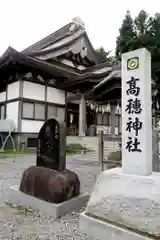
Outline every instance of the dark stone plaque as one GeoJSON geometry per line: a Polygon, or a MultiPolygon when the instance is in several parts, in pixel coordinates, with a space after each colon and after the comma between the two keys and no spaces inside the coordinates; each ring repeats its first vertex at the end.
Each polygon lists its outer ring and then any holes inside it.
{"type": "Polygon", "coordinates": [[[65,169],[65,153],[66,149],[65,136],[65,129],[64,122],[60,122],[56,119],[53,118],[46,121],[40,130],[38,137],[37,156],[37,166],[40,166],[50,168],[54,170],[56,170],[61,171],[65,169]]]}

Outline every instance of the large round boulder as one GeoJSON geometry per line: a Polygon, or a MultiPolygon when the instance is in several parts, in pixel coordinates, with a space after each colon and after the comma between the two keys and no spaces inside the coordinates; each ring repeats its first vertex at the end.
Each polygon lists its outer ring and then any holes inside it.
{"type": "Polygon", "coordinates": [[[61,172],[47,168],[43,167],[31,166],[23,172],[23,173],[20,185],[20,190],[24,193],[35,197],[52,203],[60,203],[70,199],[73,197],[78,196],[80,193],[80,182],[78,177],[77,174],[70,170],[66,169],[61,172]]]}

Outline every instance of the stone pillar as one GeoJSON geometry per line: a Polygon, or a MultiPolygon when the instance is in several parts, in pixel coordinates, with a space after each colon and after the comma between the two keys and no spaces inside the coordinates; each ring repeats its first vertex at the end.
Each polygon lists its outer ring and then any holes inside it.
{"type": "Polygon", "coordinates": [[[111,127],[110,131],[111,135],[115,135],[115,106],[113,105],[111,105],[111,127]]]}
{"type": "Polygon", "coordinates": [[[134,51],[122,54],[122,168],[123,172],[128,174],[143,175],[148,175],[152,173],[152,110],[151,106],[152,102],[151,93],[151,56],[150,52],[143,48],[134,51]]]}
{"type": "Polygon", "coordinates": [[[79,136],[85,136],[86,134],[86,103],[84,98],[84,94],[82,94],[79,106],[79,136]]]}

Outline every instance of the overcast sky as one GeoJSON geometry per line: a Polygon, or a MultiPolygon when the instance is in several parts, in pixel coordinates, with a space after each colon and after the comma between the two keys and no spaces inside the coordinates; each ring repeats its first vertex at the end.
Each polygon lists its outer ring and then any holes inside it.
{"type": "Polygon", "coordinates": [[[116,37],[127,9],[131,11],[132,16],[134,16],[142,9],[144,9],[151,14],[153,14],[160,9],[160,0],[151,1],[141,0],[128,1],[130,0],[109,0],[111,1],[103,0],[39,0],[0,0],[0,55],[4,52],[9,45],[18,50],[22,50],[35,42],[48,35],[70,22],[74,17],[79,16],[85,24],[87,32],[92,43],[95,48],[103,46],[107,52],[109,50],[114,50],[115,46],[116,37]]]}

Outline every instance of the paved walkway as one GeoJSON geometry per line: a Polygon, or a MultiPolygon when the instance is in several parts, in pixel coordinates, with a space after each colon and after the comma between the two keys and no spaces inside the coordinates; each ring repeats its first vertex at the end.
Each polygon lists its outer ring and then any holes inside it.
{"type": "MultiPolygon", "coordinates": [[[[36,240],[56,240],[54,239],[63,240],[88,240],[93,239],[86,234],[81,232],[80,232],[78,228],[78,221],[80,212],[84,210],[83,208],[79,211],[73,212],[55,221],[51,218],[45,218],[39,217],[30,213],[25,214],[22,210],[18,209],[12,208],[4,204],[5,194],[7,193],[9,185],[16,185],[20,183],[21,176],[23,171],[28,167],[36,163],[36,155],[22,155],[14,157],[6,158],[0,158],[0,240],[19,240],[23,239],[25,240],[29,239],[36,240]]],[[[81,189],[83,193],[87,191],[91,192],[95,182],[97,176],[100,172],[100,167],[97,162],[94,156],[71,156],[67,158],[67,168],[74,170],[78,174],[81,181],[81,189]]]]}

